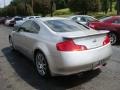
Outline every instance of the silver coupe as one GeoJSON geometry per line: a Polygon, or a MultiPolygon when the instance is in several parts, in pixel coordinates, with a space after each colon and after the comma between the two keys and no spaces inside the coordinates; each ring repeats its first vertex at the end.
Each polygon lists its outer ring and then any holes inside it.
{"type": "Polygon", "coordinates": [[[20,27],[14,29],[10,35],[9,36],[9,41],[12,48],[20,52],[32,60],[35,64],[37,70],[40,75],[44,77],[60,75],[67,75],[76,74],[80,72],[96,69],[106,65],[107,61],[110,57],[112,52],[111,47],[109,36],[107,35],[108,31],[98,31],[92,30],[88,27],[83,26],[85,25],[80,25],[71,20],[65,18],[55,17],[46,17],[44,18],[40,18],[32,20],[28,20],[21,25],[20,27]]]}

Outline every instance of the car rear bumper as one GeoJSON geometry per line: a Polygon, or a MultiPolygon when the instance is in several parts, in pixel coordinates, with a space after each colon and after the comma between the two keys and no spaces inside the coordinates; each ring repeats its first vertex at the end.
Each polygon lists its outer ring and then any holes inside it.
{"type": "Polygon", "coordinates": [[[54,71],[55,74],[66,75],[68,75],[78,73],[84,71],[90,70],[96,68],[98,64],[102,64],[101,65],[105,64],[107,60],[109,60],[110,57],[112,53],[111,45],[109,44],[107,45],[105,45],[105,46],[94,49],[83,51],[66,52],[60,52],[60,58],[59,56],[55,64],[54,71]]]}

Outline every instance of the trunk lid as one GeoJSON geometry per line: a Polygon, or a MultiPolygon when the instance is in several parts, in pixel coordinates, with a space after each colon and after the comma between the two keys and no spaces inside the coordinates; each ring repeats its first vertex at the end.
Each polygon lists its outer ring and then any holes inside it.
{"type": "Polygon", "coordinates": [[[86,31],[73,32],[61,33],[57,34],[65,39],[73,39],[74,43],[78,45],[85,45],[88,49],[92,49],[103,46],[103,41],[105,40],[106,34],[109,32],[107,31],[102,31],[88,30],[84,30],[86,31]]]}

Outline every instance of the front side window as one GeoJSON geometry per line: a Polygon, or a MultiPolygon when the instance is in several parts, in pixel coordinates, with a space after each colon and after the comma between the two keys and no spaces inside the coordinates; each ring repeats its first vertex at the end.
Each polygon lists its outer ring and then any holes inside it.
{"type": "Polygon", "coordinates": [[[52,30],[56,32],[71,32],[84,30],[88,30],[88,28],[87,28],[82,25],[76,23],[71,20],[66,20],[62,19],[64,20],[51,20],[45,21],[45,24],[52,30]]]}

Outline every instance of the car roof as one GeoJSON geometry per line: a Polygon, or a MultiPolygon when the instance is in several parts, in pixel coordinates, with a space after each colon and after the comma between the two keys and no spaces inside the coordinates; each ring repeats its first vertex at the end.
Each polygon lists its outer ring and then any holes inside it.
{"type": "MultiPolygon", "coordinates": [[[[120,18],[120,16],[109,16],[107,17],[116,18],[120,18]]],[[[106,16],[105,18],[107,18],[106,16]]]]}
{"type": "Polygon", "coordinates": [[[28,18],[31,17],[42,17],[40,16],[27,16],[28,18]]]}
{"type": "Polygon", "coordinates": [[[41,21],[40,20],[44,22],[44,21],[55,20],[64,20],[68,18],[56,17],[41,17],[43,18],[38,18],[33,20],[41,21]]]}
{"type": "Polygon", "coordinates": [[[105,17],[98,20],[102,21],[110,19],[116,19],[120,18],[120,16],[107,16],[109,17],[105,17]]]}
{"type": "Polygon", "coordinates": [[[113,18],[120,18],[120,16],[110,16],[113,18]]]}
{"type": "Polygon", "coordinates": [[[94,16],[84,15],[72,15],[74,16],[69,16],[69,18],[78,17],[78,16],[81,17],[92,17],[94,16]]]}

